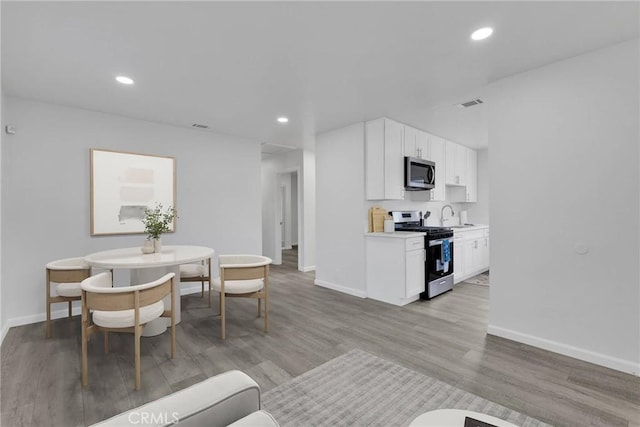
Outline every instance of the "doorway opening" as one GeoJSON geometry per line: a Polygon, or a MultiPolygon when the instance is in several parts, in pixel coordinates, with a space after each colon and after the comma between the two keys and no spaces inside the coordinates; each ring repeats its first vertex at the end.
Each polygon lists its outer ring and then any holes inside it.
{"type": "Polygon", "coordinates": [[[289,264],[294,268],[299,269],[299,257],[298,248],[300,233],[299,208],[299,186],[298,173],[297,170],[278,174],[278,189],[277,194],[279,199],[276,204],[278,212],[277,214],[276,235],[277,246],[276,253],[280,254],[280,258],[283,264],[289,264]]]}

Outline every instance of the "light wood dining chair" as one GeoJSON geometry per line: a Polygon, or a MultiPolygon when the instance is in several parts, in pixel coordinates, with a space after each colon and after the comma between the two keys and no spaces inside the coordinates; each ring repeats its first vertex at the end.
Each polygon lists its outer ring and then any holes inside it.
{"type": "Polygon", "coordinates": [[[268,282],[269,265],[273,262],[270,258],[257,255],[219,255],[220,273],[220,277],[213,280],[213,289],[220,293],[220,300],[219,307],[221,319],[221,339],[226,339],[225,297],[237,297],[256,298],[258,301],[258,317],[261,317],[261,301],[264,301],[264,312],[265,332],[268,332],[268,313],[269,309],[268,282]]]}
{"type": "Polygon", "coordinates": [[[72,318],[72,302],[81,300],[81,282],[91,276],[91,266],[80,257],[52,261],[46,264],[46,317],[45,330],[46,338],[51,338],[51,305],[55,303],[67,302],[68,306],[68,317],[72,318]],[[55,294],[52,295],[52,286],[55,282],[55,294]]]}
{"type": "Polygon", "coordinates": [[[175,315],[176,311],[174,295],[175,291],[174,273],[169,273],[152,282],[133,286],[112,287],[112,275],[108,271],[85,279],[81,284],[82,308],[82,352],[81,365],[83,386],[88,386],[88,366],[87,353],[88,341],[91,335],[99,331],[104,331],[104,341],[105,353],[108,353],[108,332],[125,332],[134,334],[135,384],[135,390],[140,390],[141,375],[140,370],[140,339],[144,325],[150,321],[160,317],[167,317],[171,319],[171,358],[175,358],[175,315]],[[166,309],[163,300],[167,295],[171,295],[171,310],[166,309]]]}
{"type": "Polygon", "coordinates": [[[211,257],[198,264],[184,264],[180,265],[180,282],[201,282],[202,289],[201,291],[201,295],[204,299],[205,286],[205,282],[208,282],[208,304],[211,308],[211,291],[212,287],[211,276],[211,257]]]}

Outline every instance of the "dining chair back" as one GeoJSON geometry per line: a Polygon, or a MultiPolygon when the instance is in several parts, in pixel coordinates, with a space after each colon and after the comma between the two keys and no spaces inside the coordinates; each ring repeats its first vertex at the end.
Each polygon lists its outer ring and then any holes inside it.
{"type": "Polygon", "coordinates": [[[171,321],[171,358],[175,358],[175,290],[174,273],[169,273],[154,281],[134,286],[112,287],[112,275],[108,271],[85,279],[81,284],[82,292],[82,358],[81,362],[83,387],[88,385],[88,368],[87,353],[88,341],[91,335],[99,331],[104,331],[104,339],[105,353],[109,351],[108,332],[125,332],[134,334],[135,382],[135,389],[139,391],[141,382],[140,363],[140,339],[144,325],[150,321],[160,317],[168,317],[171,321]],[[167,311],[163,300],[167,295],[171,295],[171,308],[167,311]]]}
{"type": "Polygon", "coordinates": [[[81,288],[80,283],[91,275],[91,266],[81,257],[74,257],[53,261],[46,264],[46,315],[45,330],[46,338],[51,338],[51,305],[55,303],[67,302],[68,306],[68,317],[72,318],[72,302],[81,300],[81,288]],[[56,283],[55,289],[55,293],[52,293],[52,284],[56,283]]]}
{"type": "Polygon", "coordinates": [[[219,255],[220,273],[220,277],[213,280],[213,289],[220,293],[220,299],[219,308],[221,320],[221,337],[224,341],[226,337],[226,327],[225,298],[230,297],[235,297],[256,298],[258,301],[258,317],[261,317],[261,302],[264,301],[264,318],[265,332],[268,332],[268,319],[269,303],[268,284],[269,265],[273,262],[270,258],[258,255],[219,255]]]}

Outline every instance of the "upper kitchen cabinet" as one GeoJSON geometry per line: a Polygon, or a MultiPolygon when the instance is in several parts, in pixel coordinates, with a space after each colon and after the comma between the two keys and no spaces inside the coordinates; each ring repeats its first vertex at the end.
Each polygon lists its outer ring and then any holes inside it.
{"type": "Polygon", "coordinates": [[[435,185],[434,189],[430,190],[430,201],[445,201],[446,192],[445,189],[445,171],[446,167],[445,162],[445,140],[439,137],[433,135],[429,135],[429,155],[427,158],[435,163],[435,185]]]}
{"type": "Polygon", "coordinates": [[[404,126],[404,138],[403,142],[404,152],[404,156],[424,159],[428,159],[429,151],[429,134],[423,131],[408,126],[404,126]]]}
{"type": "Polygon", "coordinates": [[[380,118],[366,123],[365,130],[365,188],[367,200],[404,200],[404,166],[403,162],[404,156],[404,125],[386,118],[380,118]]]}
{"type": "Polygon", "coordinates": [[[445,174],[445,183],[448,185],[466,185],[466,154],[467,148],[461,145],[449,141],[445,141],[445,159],[446,163],[445,174]]]}
{"type": "Polygon", "coordinates": [[[466,152],[466,195],[465,202],[477,202],[477,152],[472,149],[467,149],[466,152]]]}

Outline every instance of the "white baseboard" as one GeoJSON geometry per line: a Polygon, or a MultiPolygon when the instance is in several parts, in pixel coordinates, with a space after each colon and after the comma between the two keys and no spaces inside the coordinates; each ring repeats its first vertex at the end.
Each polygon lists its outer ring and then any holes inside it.
{"type": "Polygon", "coordinates": [[[301,271],[304,272],[309,272],[314,271],[316,270],[316,266],[304,266],[306,267],[302,267],[301,271]]]}
{"type": "MultiPolygon", "coordinates": [[[[0,343],[0,345],[3,341],[10,328],[13,327],[42,322],[46,321],[46,312],[8,319],[6,323],[2,328],[2,333],[0,343]]],[[[180,295],[182,296],[201,292],[201,284],[195,282],[180,286],[180,295]]],[[[64,309],[52,310],[51,315],[52,320],[67,317],[68,313],[67,306],[60,304],[60,307],[64,306],[64,309]]],[[[79,302],[74,302],[74,305],[72,309],[72,316],[81,315],[81,307],[79,306],[79,302]]],[[[205,290],[208,291],[208,283],[205,283],[205,290]]]]}
{"type": "Polygon", "coordinates": [[[330,289],[347,294],[362,298],[366,298],[367,294],[366,292],[347,287],[316,279],[313,284],[330,289]]]}
{"type": "Polygon", "coordinates": [[[621,359],[554,341],[523,333],[491,325],[486,329],[488,334],[519,342],[585,361],[637,376],[640,376],[640,363],[621,359]]]}

